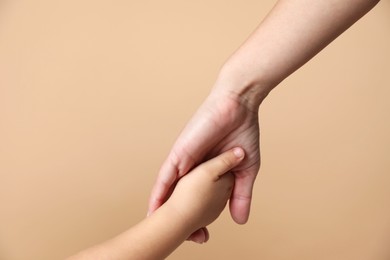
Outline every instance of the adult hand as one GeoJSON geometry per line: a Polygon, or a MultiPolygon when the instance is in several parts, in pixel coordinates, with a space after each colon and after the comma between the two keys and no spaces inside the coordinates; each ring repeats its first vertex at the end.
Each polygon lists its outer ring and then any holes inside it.
{"type": "MultiPolygon", "coordinates": [[[[235,177],[235,182],[233,191],[229,203],[231,215],[235,222],[242,224],[247,222],[249,215],[252,192],[253,185],[260,166],[259,137],[258,112],[258,108],[252,109],[243,102],[238,95],[230,93],[214,90],[206,99],[185,127],[173,146],[167,158],[160,169],[157,179],[152,191],[149,204],[149,213],[152,213],[166,201],[177,180],[188,172],[194,167],[203,162],[234,147],[242,147],[246,155],[245,159],[236,167],[232,171],[235,177]]],[[[195,232],[189,239],[198,242],[205,242],[208,238],[208,234],[207,229],[203,228],[195,232]]]]}

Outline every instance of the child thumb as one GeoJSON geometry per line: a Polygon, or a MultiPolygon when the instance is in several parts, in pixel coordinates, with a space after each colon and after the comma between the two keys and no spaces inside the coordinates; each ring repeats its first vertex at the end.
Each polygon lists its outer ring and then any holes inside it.
{"type": "Polygon", "coordinates": [[[217,177],[220,177],[235,167],[244,159],[245,155],[245,153],[243,149],[239,147],[235,147],[235,148],[229,150],[206,162],[204,165],[206,172],[209,172],[217,177]]]}

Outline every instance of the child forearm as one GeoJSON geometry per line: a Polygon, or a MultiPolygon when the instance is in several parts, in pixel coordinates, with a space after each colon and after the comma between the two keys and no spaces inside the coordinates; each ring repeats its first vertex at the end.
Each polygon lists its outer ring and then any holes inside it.
{"type": "Polygon", "coordinates": [[[115,260],[124,259],[153,260],[164,259],[186,240],[193,230],[193,228],[183,221],[179,216],[175,216],[174,212],[163,205],[152,215],[126,231],[106,242],[83,251],[67,260],[90,260],[109,259],[115,260]]]}
{"type": "MultiPolygon", "coordinates": [[[[124,259],[134,259],[151,260],[164,259],[186,240],[192,232],[194,228],[190,226],[179,216],[175,216],[175,212],[164,205],[153,214],[134,227],[118,236],[112,243],[126,258],[124,259]]],[[[114,258],[118,260],[122,258],[114,258]]]]}

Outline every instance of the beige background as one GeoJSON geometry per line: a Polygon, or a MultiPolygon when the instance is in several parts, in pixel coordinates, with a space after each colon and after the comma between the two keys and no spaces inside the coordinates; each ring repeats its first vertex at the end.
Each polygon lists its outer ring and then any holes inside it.
{"type": "MultiPolygon", "coordinates": [[[[275,1],[178,1],[96,1],[2,0],[0,4],[0,260],[43,260],[60,259],[80,249],[103,240],[136,223],[144,217],[150,189],[160,165],[181,129],[207,94],[223,62],[251,32],[273,5],[275,1]]],[[[168,259],[260,259],[265,260],[304,259],[390,259],[390,225],[390,1],[382,1],[375,9],[315,58],[274,90],[261,107],[262,155],[263,163],[255,189],[251,218],[246,226],[235,225],[226,211],[211,227],[211,241],[203,247],[187,242],[168,259]]]]}

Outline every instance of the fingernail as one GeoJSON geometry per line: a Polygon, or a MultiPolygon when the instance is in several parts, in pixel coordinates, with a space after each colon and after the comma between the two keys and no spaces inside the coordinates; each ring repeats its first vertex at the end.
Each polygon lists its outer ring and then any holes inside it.
{"type": "Polygon", "coordinates": [[[195,238],[193,239],[192,240],[192,241],[198,244],[203,244],[204,242],[205,241],[198,239],[200,238],[195,238]]]}
{"type": "Polygon", "coordinates": [[[244,156],[244,152],[242,148],[236,147],[238,148],[234,148],[233,151],[234,155],[238,158],[243,158],[244,156]]]}

